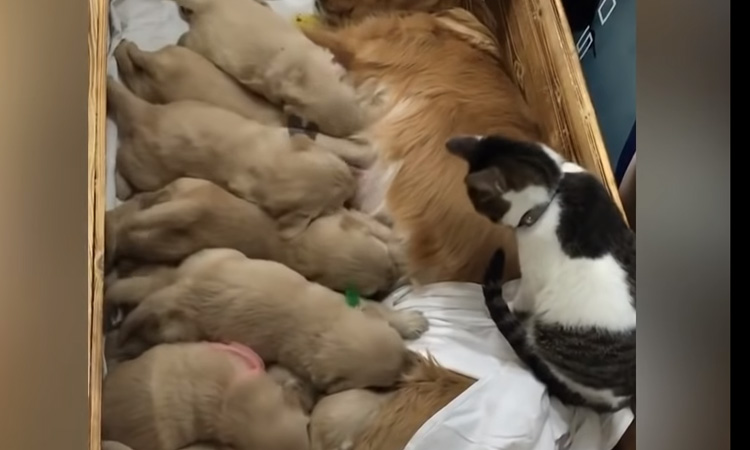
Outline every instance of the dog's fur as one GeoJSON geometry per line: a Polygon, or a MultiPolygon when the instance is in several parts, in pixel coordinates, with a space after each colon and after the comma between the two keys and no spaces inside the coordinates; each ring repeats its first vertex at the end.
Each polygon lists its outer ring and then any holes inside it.
{"type": "MultiPolygon", "coordinates": [[[[377,80],[385,86],[388,96],[387,114],[371,130],[377,146],[385,150],[379,165],[364,176],[385,184],[388,213],[410,241],[410,267],[416,281],[431,282],[446,280],[480,282],[495,247],[504,247],[509,256],[505,279],[519,276],[513,235],[509,230],[495,226],[475,212],[463,187],[466,166],[459,159],[445,155],[444,141],[456,134],[479,134],[494,130],[512,136],[543,141],[542,133],[509,74],[504,71],[497,43],[490,32],[465,11],[451,10],[436,14],[381,14],[338,29],[312,28],[304,30],[311,40],[331,50],[359,84],[377,80]]],[[[418,429],[431,417],[470,386],[475,381],[441,367],[431,360],[422,358],[412,369],[355,441],[354,450],[402,450],[418,429]]],[[[370,193],[379,191],[370,187],[370,193]]]]}
{"type": "Polygon", "coordinates": [[[322,150],[308,136],[297,134],[291,136],[287,128],[266,126],[249,120],[230,111],[200,102],[186,101],[155,105],[137,97],[122,84],[110,78],[107,85],[108,102],[118,127],[117,171],[135,191],[154,191],[181,177],[192,177],[210,180],[238,196],[258,204],[292,234],[304,229],[312,219],[339,208],[354,194],[355,184],[352,168],[331,152],[322,150]]]}
{"type": "MultiPolygon", "coordinates": [[[[151,52],[141,50],[132,42],[124,40],[115,49],[114,55],[118,63],[119,74],[122,81],[133,93],[150,103],[161,104],[187,100],[199,101],[229,110],[258,123],[274,126],[287,126],[287,120],[279,107],[270,103],[260,96],[242,87],[237,81],[199,54],[185,47],[174,45],[168,45],[158,50],[151,52]]],[[[345,140],[318,133],[314,138],[318,146],[335,154],[352,166],[365,168],[372,164],[376,156],[373,148],[362,135],[345,140]]]]}
{"type": "Polygon", "coordinates": [[[343,209],[313,220],[309,227],[294,237],[286,238],[282,236],[274,220],[255,205],[235,196],[210,181],[181,177],[158,191],[138,194],[105,214],[108,270],[115,267],[120,260],[134,260],[147,263],[177,263],[200,250],[211,248],[231,248],[239,251],[249,258],[273,260],[283,263],[310,280],[340,292],[354,286],[363,297],[391,290],[401,278],[402,272],[398,241],[393,237],[390,229],[361,212],[343,209]]]}
{"type": "Polygon", "coordinates": [[[173,45],[168,45],[156,51],[143,51],[132,41],[124,40],[116,47],[114,53],[121,81],[138,96],[153,104],[164,104],[176,101],[189,100],[201,101],[230,110],[249,119],[268,125],[284,125],[283,113],[280,109],[260,96],[245,89],[235,80],[202,56],[184,47],[173,45]]]}
{"type": "MultiPolygon", "coordinates": [[[[342,295],[310,281],[280,263],[248,259],[238,251],[226,249],[202,250],[184,260],[176,270],[173,278],[161,274],[119,279],[105,291],[105,304],[110,305],[138,304],[124,320],[117,334],[122,356],[132,357],[155,345],[162,343],[206,340],[238,342],[251,347],[268,363],[278,363],[305,377],[319,390],[329,393],[356,388],[392,386],[408,365],[410,354],[396,329],[400,328],[360,310],[347,306],[342,295]]],[[[427,323],[420,313],[387,311],[388,321],[405,321],[424,331],[427,323]]],[[[376,308],[386,309],[383,305],[372,304],[376,308]]]]}
{"type": "Polygon", "coordinates": [[[285,392],[272,376],[263,372],[249,372],[243,362],[233,354],[205,343],[159,345],[149,350],[136,359],[123,362],[104,379],[102,393],[102,435],[104,439],[119,442],[138,450],[175,450],[201,442],[215,442],[225,444],[235,450],[303,450],[308,448],[307,427],[309,420],[297,401],[290,401],[295,392],[285,392]]]}
{"type": "Polygon", "coordinates": [[[338,25],[358,21],[370,16],[385,12],[403,11],[433,13],[459,7],[469,11],[483,24],[493,31],[497,29],[497,20],[492,10],[488,7],[487,0],[316,0],[316,5],[328,23],[338,25]]]}
{"type": "Polygon", "coordinates": [[[262,1],[252,0],[176,0],[183,18],[189,23],[189,31],[182,35],[178,43],[199,53],[239,81],[243,86],[262,95],[275,104],[282,105],[286,114],[299,116],[318,126],[323,133],[338,137],[348,137],[362,131],[368,124],[373,97],[360,95],[346,79],[346,71],[333,62],[333,55],[309,41],[294,25],[275,12],[262,1]]]}
{"type": "Polygon", "coordinates": [[[382,404],[366,429],[355,440],[352,450],[403,450],[416,431],[430,418],[473,384],[475,380],[448,370],[440,366],[431,358],[415,358],[410,369],[403,377],[397,390],[382,404]]]}
{"type": "Polygon", "coordinates": [[[308,415],[312,412],[314,406],[318,398],[318,393],[311,384],[295,375],[285,368],[279,365],[273,365],[267,368],[268,375],[274,379],[283,389],[287,399],[291,403],[296,402],[303,411],[308,415]]]}
{"type": "Polygon", "coordinates": [[[543,141],[540,130],[522,96],[509,75],[501,68],[497,42],[490,32],[465,10],[452,9],[436,14],[414,13],[396,13],[375,15],[355,24],[336,29],[317,27],[306,28],[305,32],[310,39],[337,54],[349,55],[345,65],[357,83],[380,82],[387,92],[385,115],[370,131],[378,148],[384,149],[379,167],[370,170],[370,177],[378,178],[378,169],[384,179],[389,170],[397,170],[391,180],[382,180],[387,185],[386,204],[394,222],[408,238],[410,273],[417,282],[460,281],[480,282],[493,250],[502,246],[508,256],[506,279],[519,276],[514,237],[510,229],[494,225],[474,211],[463,184],[466,163],[445,151],[445,141],[453,135],[498,133],[517,138],[543,141]]]}
{"type": "Polygon", "coordinates": [[[356,437],[362,433],[378,412],[381,406],[392,397],[392,393],[382,393],[361,389],[354,389],[323,397],[315,406],[310,418],[310,450],[350,450],[356,437]]]}

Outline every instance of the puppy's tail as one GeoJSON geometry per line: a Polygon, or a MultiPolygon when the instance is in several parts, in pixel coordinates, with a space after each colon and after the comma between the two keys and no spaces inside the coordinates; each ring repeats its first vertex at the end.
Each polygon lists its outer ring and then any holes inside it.
{"type": "Polygon", "coordinates": [[[149,103],[137,96],[121,83],[108,75],[107,84],[107,102],[108,110],[114,117],[118,127],[128,126],[132,122],[151,106],[149,103]]]}

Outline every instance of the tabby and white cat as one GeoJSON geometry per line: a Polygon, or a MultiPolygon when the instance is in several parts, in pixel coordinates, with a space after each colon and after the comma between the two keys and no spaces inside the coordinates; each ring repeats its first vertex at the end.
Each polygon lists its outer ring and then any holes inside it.
{"type": "Polygon", "coordinates": [[[518,355],[558,399],[571,406],[587,406],[599,412],[612,412],[631,405],[635,410],[636,326],[635,291],[635,238],[603,185],[592,175],[541,144],[517,141],[498,136],[459,136],[451,139],[445,144],[449,151],[469,162],[469,172],[465,180],[469,196],[476,210],[493,221],[515,228],[522,276],[517,298],[511,302],[512,311],[503,299],[500,283],[505,257],[501,249],[494,255],[485,278],[485,299],[492,319],[518,355]]]}

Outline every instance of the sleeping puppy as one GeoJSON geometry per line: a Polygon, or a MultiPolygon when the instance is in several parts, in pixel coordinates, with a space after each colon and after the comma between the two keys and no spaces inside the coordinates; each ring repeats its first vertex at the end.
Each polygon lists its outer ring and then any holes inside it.
{"type": "Polygon", "coordinates": [[[120,77],[125,85],[135,94],[150,103],[161,104],[187,100],[199,101],[223,108],[265,125],[290,127],[293,132],[304,133],[316,142],[317,146],[335,154],[351,165],[358,168],[368,168],[376,158],[375,150],[367,139],[361,135],[344,139],[339,139],[311,130],[304,129],[303,124],[286,119],[280,109],[263,98],[245,89],[235,80],[202,56],[184,47],[173,45],[168,45],[156,51],[150,52],[141,50],[132,42],[123,40],[115,50],[114,54],[117,61],[120,77]]]}
{"type": "Polygon", "coordinates": [[[355,193],[355,180],[351,168],[333,153],[318,148],[313,140],[302,134],[291,135],[286,128],[264,126],[229,111],[203,103],[190,101],[175,102],[165,105],[153,105],[136,96],[120,83],[109,77],[107,88],[108,102],[118,127],[119,147],[117,153],[116,170],[133,191],[154,191],[181,177],[194,177],[212,181],[238,196],[259,205],[292,234],[306,227],[312,219],[339,208],[355,193]]]}
{"type": "Polygon", "coordinates": [[[275,221],[256,205],[234,195],[210,181],[194,178],[178,178],[159,190],[140,193],[105,213],[105,223],[110,233],[105,234],[106,246],[111,250],[113,263],[123,259],[149,263],[176,263],[199,250],[207,248],[230,248],[238,250],[249,257],[259,259],[275,259],[282,244],[275,221]]]}
{"type": "Polygon", "coordinates": [[[396,287],[401,278],[400,252],[391,230],[364,214],[344,209],[313,220],[307,229],[288,239],[282,237],[273,219],[256,206],[235,196],[210,181],[191,178],[181,178],[157,191],[139,194],[106,213],[105,223],[108,231],[105,235],[111,266],[122,260],[132,260],[149,263],[176,263],[200,250],[211,248],[231,248],[239,251],[249,258],[272,260],[285,264],[308,279],[340,292],[354,286],[362,296],[370,296],[391,290],[396,287]]]}
{"type": "Polygon", "coordinates": [[[382,393],[361,389],[353,389],[327,396],[319,400],[312,411],[309,429],[311,450],[346,450],[351,449],[357,437],[366,430],[377,414],[381,406],[387,402],[392,397],[393,393],[382,393]]]}
{"type": "MultiPolygon", "coordinates": [[[[330,393],[355,388],[392,386],[408,365],[410,356],[399,333],[386,321],[377,319],[378,313],[369,314],[347,305],[343,295],[310,281],[282,264],[276,262],[248,259],[238,251],[225,249],[202,250],[184,260],[176,270],[175,281],[143,296],[144,290],[132,296],[127,287],[132,279],[118,279],[105,293],[105,304],[120,305],[130,302],[138,304],[124,319],[117,336],[122,355],[134,356],[159,343],[208,340],[238,342],[251,347],[268,363],[278,363],[309,380],[319,391],[330,393]]],[[[404,320],[426,330],[425,318],[418,314],[389,311],[389,320],[404,320]]],[[[375,308],[386,309],[383,305],[376,304],[375,308]]],[[[137,283],[139,288],[146,284],[141,281],[137,283]]]]}
{"type": "Polygon", "coordinates": [[[143,51],[132,41],[124,40],[115,48],[114,55],[122,82],[135,94],[151,103],[162,104],[185,100],[201,101],[227,109],[262,124],[279,126],[284,123],[284,117],[280,109],[263,98],[242,88],[235,80],[202,56],[184,47],[173,45],[168,45],[156,51],[143,51]]]}
{"type": "Polygon", "coordinates": [[[248,348],[240,345],[203,342],[159,345],[149,350],[136,359],[123,362],[103,380],[102,395],[102,439],[118,442],[137,450],[176,450],[203,442],[217,442],[235,450],[303,450],[309,448],[307,428],[309,420],[298,401],[293,400],[295,392],[287,392],[264,368],[263,362],[248,348]]]}
{"type": "Polygon", "coordinates": [[[404,275],[406,262],[401,247],[401,242],[391,229],[369,216],[358,211],[342,209],[336,212],[318,218],[311,222],[308,228],[298,235],[285,241],[279,261],[290,267],[310,280],[342,293],[348,288],[355,288],[362,295],[367,297],[387,295],[408,280],[404,275]]]}
{"type": "Polygon", "coordinates": [[[371,100],[360,95],[346,79],[346,70],[334,63],[332,54],[308,40],[294,25],[259,0],[174,0],[179,6],[181,15],[189,25],[189,31],[182,35],[178,43],[202,55],[239,81],[245,87],[264,96],[274,104],[283,105],[285,114],[298,116],[315,125],[324,133],[337,137],[348,137],[362,131],[371,121],[371,100]]]}

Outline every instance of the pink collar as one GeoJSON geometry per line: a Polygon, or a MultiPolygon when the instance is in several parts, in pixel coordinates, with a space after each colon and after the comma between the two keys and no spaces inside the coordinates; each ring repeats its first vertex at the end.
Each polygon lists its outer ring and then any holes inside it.
{"type": "Polygon", "coordinates": [[[254,373],[257,372],[259,373],[265,371],[265,364],[261,357],[249,347],[235,342],[227,343],[212,342],[211,345],[218,348],[233,354],[243,361],[250,371],[254,373]]]}

